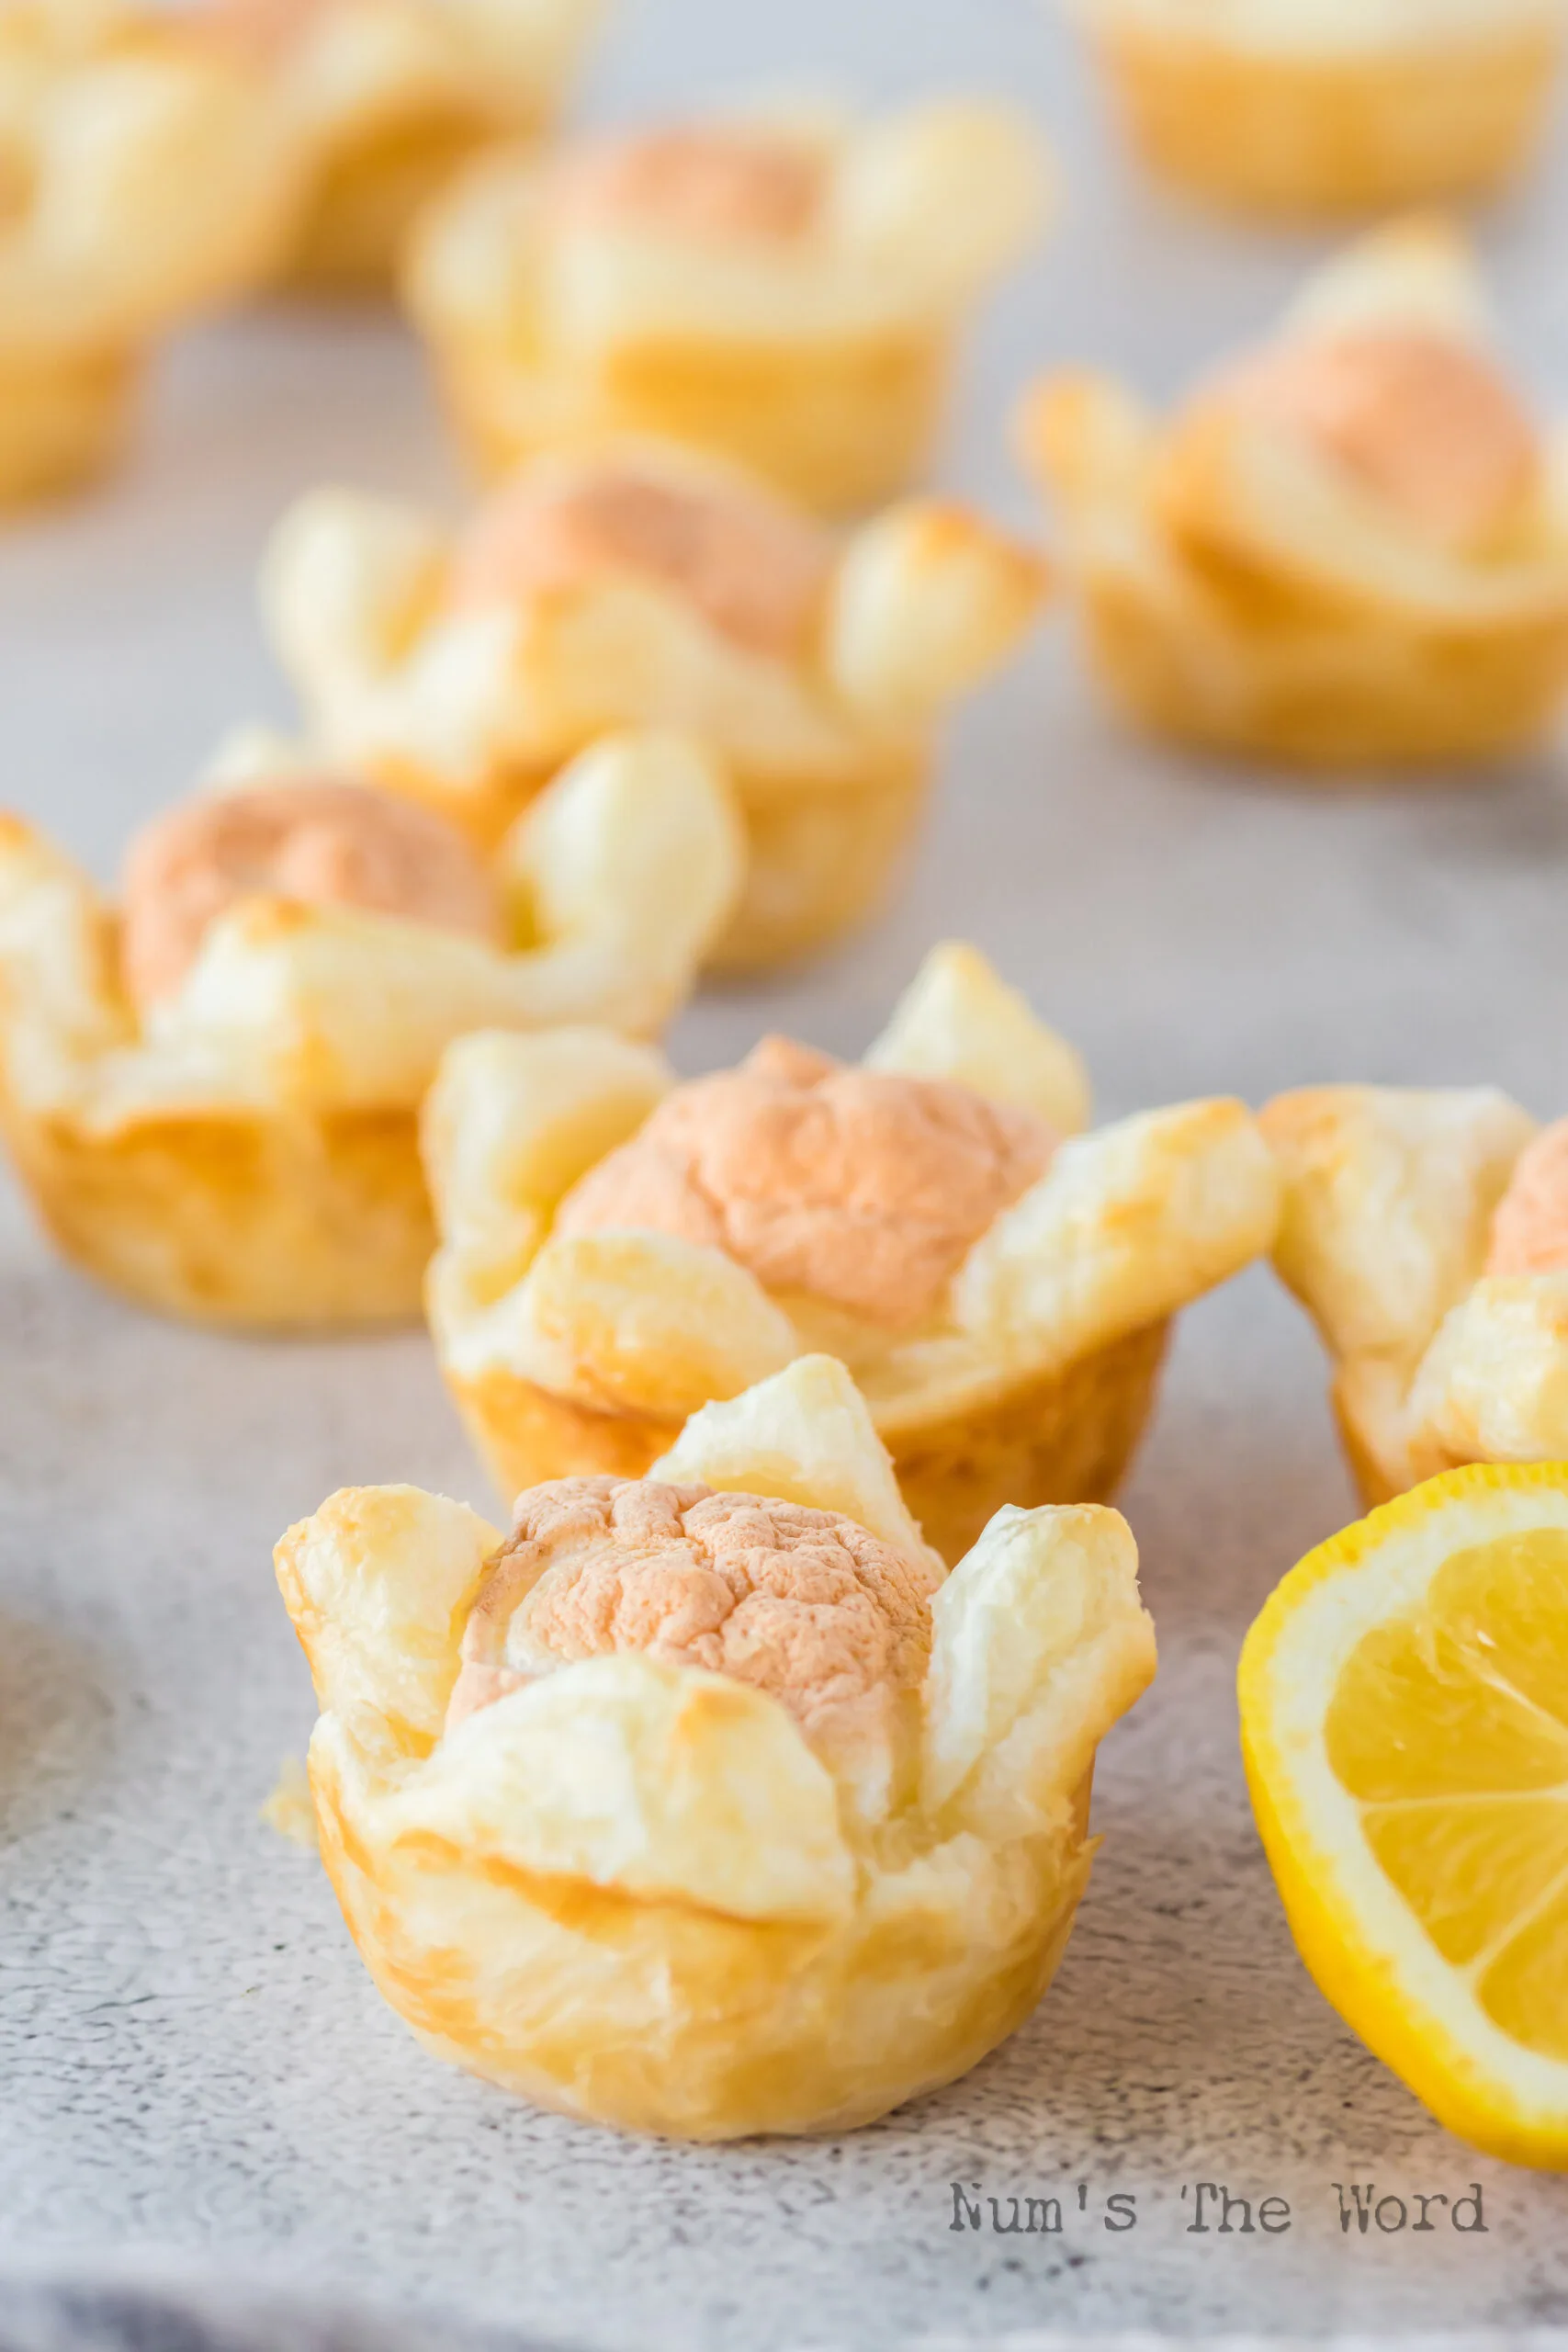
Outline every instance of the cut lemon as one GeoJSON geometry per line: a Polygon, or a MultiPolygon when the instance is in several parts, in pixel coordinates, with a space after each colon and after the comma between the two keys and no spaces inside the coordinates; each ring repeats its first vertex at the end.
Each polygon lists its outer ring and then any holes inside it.
{"type": "Polygon", "coordinates": [[[1260,1832],[1300,1952],[1327,1999],[1447,2126],[1476,2145],[1516,2162],[1568,2169],[1568,1464],[1476,1465],[1433,1478],[1320,1546],[1285,1577],[1249,1632],[1238,1679],[1244,1755],[1260,1832]]]}

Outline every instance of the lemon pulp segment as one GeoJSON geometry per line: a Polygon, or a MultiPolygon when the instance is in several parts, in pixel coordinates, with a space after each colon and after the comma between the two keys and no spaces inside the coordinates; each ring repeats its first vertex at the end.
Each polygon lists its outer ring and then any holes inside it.
{"type": "Polygon", "coordinates": [[[1324,1729],[1333,1774],[1358,1804],[1368,1846],[1445,1962],[1467,1980],[1474,2002],[1499,2030],[1536,2055],[1568,2062],[1568,1528],[1538,1528],[1456,1552],[1435,1575],[1419,1607],[1364,1634],[1337,1675],[1324,1729]]]}

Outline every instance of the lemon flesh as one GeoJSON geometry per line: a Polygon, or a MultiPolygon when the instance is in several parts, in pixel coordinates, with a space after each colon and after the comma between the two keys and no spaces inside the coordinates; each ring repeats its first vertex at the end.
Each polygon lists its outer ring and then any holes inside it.
{"type": "Polygon", "coordinates": [[[1476,1465],[1428,1482],[1319,1548],[1284,1579],[1248,1635],[1240,1673],[1243,1746],[1258,1825],[1298,1947],[1322,1990],[1366,2041],[1451,2129],[1498,2155],[1568,2169],[1568,1465],[1476,1465]]]}
{"type": "Polygon", "coordinates": [[[1364,1634],[1338,1677],[1325,1725],[1328,1759],[1337,1780],[1360,1806],[1363,1830],[1377,1860],[1447,1962],[1468,1975],[1477,2005],[1505,2032],[1539,2054],[1568,2061],[1568,1530],[1542,1529],[1479,1544],[1458,1553],[1437,1573],[1423,1609],[1364,1634]]]}

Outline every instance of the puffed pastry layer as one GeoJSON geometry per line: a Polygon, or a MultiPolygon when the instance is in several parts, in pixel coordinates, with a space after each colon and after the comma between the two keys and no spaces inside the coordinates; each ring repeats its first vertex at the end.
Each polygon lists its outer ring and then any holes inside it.
{"type": "Polygon", "coordinates": [[[323,1860],[359,1950],[383,1995],[429,2050],[541,2105],[622,2129],[691,2140],[848,2130],[962,2074],[1027,2017],[1051,1980],[1089,1874],[1088,1789],[1098,1742],[1151,1680],[1156,1652],[1126,1522],[1100,1507],[1000,1511],[950,1576],[920,1541],[863,1402],[840,1364],[818,1355],[695,1416],[647,1483],[589,1478],[525,1493],[510,1543],[464,1507],[406,1487],[343,1490],[277,1545],[278,1581],[310,1663],[321,1709],[309,1759],[323,1860]]]}
{"type": "Polygon", "coordinates": [[[288,129],[296,208],[281,274],[296,288],[333,294],[389,291],[415,218],[465,164],[488,144],[533,141],[548,130],[603,12],[600,0],[216,0],[208,18],[213,34],[241,57],[288,129]]]}
{"type": "Polygon", "coordinates": [[[501,153],[473,167],[420,225],[406,278],[412,311],[429,340],[451,411],[483,466],[501,469],[590,429],[673,436],[739,459],[807,504],[829,512],[866,506],[901,492],[925,469],[940,424],[957,332],[983,291],[1032,242],[1046,209],[1047,168],[1037,134],[1021,117],[999,106],[945,98],[860,122],[822,109],[762,108],[580,141],[555,158],[501,153]]]}
{"type": "Polygon", "coordinates": [[[745,818],[750,851],[745,889],[714,959],[728,969],[762,967],[818,947],[863,919],[886,894],[923,807],[933,735],[944,711],[1008,656],[1033,620],[1048,584],[1041,559],[962,505],[931,499],[900,503],[840,539],[736,467],[668,443],[618,439],[539,458],[452,534],[402,503],[329,490],[310,494],[283,519],[264,567],[262,597],[271,637],[305,707],[310,735],[323,750],[443,808],[483,838],[496,835],[560,763],[609,725],[678,725],[705,741],[726,763],[745,818]]]}
{"type": "Polygon", "coordinates": [[[346,904],[333,867],[355,854],[319,822],[297,830],[270,895],[246,886],[214,901],[209,866],[163,852],[153,927],[130,904],[123,924],[66,856],[17,818],[0,821],[0,1117],[21,1179],[64,1254],[145,1306],[209,1323],[316,1329],[414,1316],[434,1234],[417,1147],[418,1105],[446,1044],[468,1028],[536,1028],[595,1019],[638,1035],[653,1033],[682,1001],[707,941],[727,918],[740,877],[739,831],[723,782],[704,753],[674,736],[610,739],[563,773],[502,845],[504,914],[494,936],[437,908],[425,920],[386,910],[374,877],[346,904]]]}
{"type": "Polygon", "coordinates": [[[1539,1132],[1531,1116],[1493,1088],[1421,1091],[1364,1086],[1328,1086],[1281,1095],[1265,1108],[1261,1122],[1281,1166],[1285,1193],[1275,1265],[1317,1325],[1333,1365],[1332,1400],[1353,1471],[1366,1503],[1382,1502],[1442,1470],[1474,1462],[1524,1463],[1568,1458],[1568,1133],[1561,1124],[1539,1132]]]}
{"type": "Polygon", "coordinates": [[[1562,50],[1562,0],[1241,0],[1216,8],[1199,0],[1076,0],[1075,11],[1092,36],[1133,144],[1156,171],[1183,188],[1231,210],[1278,217],[1373,214],[1406,204],[1481,195],[1514,176],[1540,142],[1562,50]]]}
{"type": "Polygon", "coordinates": [[[737,1070],[679,1089],[658,1054],[592,1030],[531,1040],[476,1033],[448,1051],[426,1106],[423,1144],[442,1241],[426,1297],[445,1377],[502,1491],[588,1472],[639,1476],[673,1442],[686,1417],[823,1348],[850,1365],[927,1538],[950,1562],[967,1551],[998,1507],[1101,1499],[1112,1493],[1147,1419],[1170,1315],[1269,1247],[1278,1210],[1278,1173],[1252,1117],[1235,1101],[1196,1101],[1087,1133],[1088,1093],[1078,1059],[970,947],[944,946],[930,956],[882,1037],[857,1069],[772,1039],[737,1070]]]}
{"type": "Polygon", "coordinates": [[[1170,420],[1156,420],[1116,381],[1086,372],[1047,378],[1029,396],[1021,422],[1027,456],[1058,507],[1067,541],[1065,572],[1080,609],[1093,666],[1111,694],[1150,732],[1195,745],[1329,771],[1387,765],[1437,767],[1504,756],[1540,737],[1555,718],[1568,686],[1568,477],[1562,438],[1537,430],[1491,354],[1483,300],[1468,249],[1444,222],[1410,219],[1361,240],[1310,279],[1271,343],[1215,376],[1170,420]]]}
{"type": "Polygon", "coordinates": [[[156,336],[212,302],[253,285],[271,267],[288,230],[290,202],[286,135],[274,112],[257,101],[241,65],[175,16],[111,0],[15,0],[0,11],[0,506],[62,492],[103,470],[118,455],[130,430],[144,356],[156,336]]]}

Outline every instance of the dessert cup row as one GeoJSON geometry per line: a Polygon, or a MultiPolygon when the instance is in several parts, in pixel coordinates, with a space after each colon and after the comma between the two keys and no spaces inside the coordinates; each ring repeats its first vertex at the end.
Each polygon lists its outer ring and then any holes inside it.
{"type": "Polygon", "coordinates": [[[753,847],[753,880],[718,960],[765,965],[823,944],[876,907],[918,820],[938,719],[1014,651],[1052,594],[1077,620],[1091,670],[1115,705],[1151,738],[1333,779],[1397,773],[1419,780],[1517,755],[1549,739],[1568,695],[1568,516],[1561,430],[1535,418],[1504,363],[1474,259],[1452,225],[1423,217],[1374,232],[1314,271],[1276,327],[1158,416],[1111,377],[1067,368],[1039,380],[1019,406],[1018,444],[1056,523],[1048,558],[951,499],[908,498],[835,532],[733,459],[666,437],[597,432],[527,454],[457,532],[404,503],[312,492],[283,520],[263,572],[267,630],[302,705],[305,745],[493,833],[559,761],[604,724],[672,724],[694,730],[728,763],[753,847]]]}
{"type": "Polygon", "coordinates": [[[65,1254],[146,1306],[237,1328],[319,1329],[412,1317],[424,1295],[447,1380],[502,1489],[586,1473],[639,1476],[693,1412],[817,1351],[849,1365],[932,1543],[953,1558],[1002,1504],[1069,1501],[1112,1492],[1147,1415],[1169,1317],[1268,1250],[1325,1332],[1347,1442],[1370,1495],[1390,1494],[1447,1465],[1568,1454],[1568,1165],[1560,1136],[1493,1091],[1332,1088],[1278,1097],[1258,1119],[1224,1098],[1176,1105],[1092,1130],[1079,1059],[969,947],[934,950],[861,1065],[768,1038],[735,1070],[681,1084],[649,1040],[681,1002],[741,882],[741,831],[721,772],[689,741],[650,733],[609,738],[570,765],[515,821],[488,863],[458,831],[415,802],[318,775],[215,785],[152,824],[133,846],[118,908],[40,835],[14,820],[0,837],[0,1103],[17,1169],[65,1254]]]}

